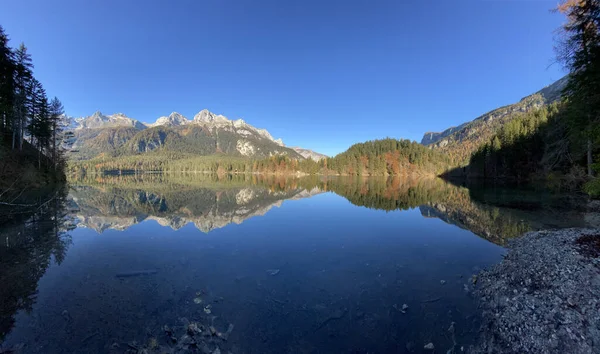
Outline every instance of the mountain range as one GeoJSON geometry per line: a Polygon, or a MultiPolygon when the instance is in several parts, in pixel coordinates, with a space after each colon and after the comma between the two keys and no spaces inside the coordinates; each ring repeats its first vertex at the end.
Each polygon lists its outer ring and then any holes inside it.
{"type": "Polygon", "coordinates": [[[530,95],[523,98],[518,102],[513,104],[500,107],[484,114],[471,121],[467,122],[455,127],[451,127],[441,132],[426,132],[421,140],[421,144],[443,151],[454,157],[456,162],[466,162],[473,152],[481,145],[489,140],[506,123],[521,114],[551,103],[560,99],[563,90],[568,80],[568,76],[565,76],[552,84],[530,95]]]}
{"type": "MultiPolygon", "coordinates": [[[[190,119],[176,112],[160,117],[153,123],[143,123],[122,113],[107,115],[97,112],[90,116],[74,119],[73,129],[75,138],[72,147],[74,159],[85,160],[101,156],[106,157],[128,156],[144,153],[162,153],[199,156],[221,154],[240,157],[263,158],[278,155],[284,155],[294,159],[310,159],[318,161],[328,156],[300,147],[286,147],[281,139],[275,139],[267,130],[254,127],[241,119],[231,120],[222,115],[215,114],[205,109],[190,119]]],[[[441,132],[428,132],[424,134],[421,144],[449,155],[454,163],[458,165],[466,163],[473,152],[498,132],[503,125],[520,115],[558,100],[568,80],[567,75],[552,84],[522,99],[518,102],[495,109],[459,126],[449,128],[441,132]]]]}
{"type": "Polygon", "coordinates": [[[102,156],[116,156],[131,155],[150,152],[167,152],[200,155],[222,154],[235,156],[263,158],[276,155],[285,155],[291,158],[299,159],[310,158],[318,161],[326,156],[307,149],[286,147],[281,139],[276,139],[265,129],[259,129],[247,123],[242,119],[232,120],[204,109],[195,115],[191,120],[176,112],[160,117],[153,123],[143,123],[122,113],[106,115],[98,111],[91,116],[74,119],[72,127],[75,136],[71,148],[73,158],[81,160],[102,156]]]}

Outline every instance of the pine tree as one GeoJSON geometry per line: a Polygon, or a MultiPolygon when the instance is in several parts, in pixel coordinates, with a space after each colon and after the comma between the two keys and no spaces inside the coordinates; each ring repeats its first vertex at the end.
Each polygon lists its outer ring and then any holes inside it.
{"type": "Polygon", "coordinates": [[[14,92],[15,86],[14,77],[15,65],[12,52],[8,44],[8,37],[5,33],[3,28],[0,25],[0,132],[3,133],[7,131],[11,128],[11,122],[14,103],[14,92]]]}
{"type": "Polygon", "coordinates": [[[41,168],[41,163],[43,151],[48,149],[50,139],[52,135],[49,105],[45,90],[41,84],[37,79],[34,78],[30,80],[28,90],[30,99],[26,107],[27,109],[27,116],[29,119],[29,123],[27,127],[31,137],[31,143],[37,147],[38,151],[38,167],[41,168]]]}
{"type": "Polygon", "coordinates": [[[63,119],[64,113],[64,108],[62,104],[58,98],[54,97],[50,103],[49,110],[50,121],[51,127],[52,137],[51,141],[52,147],[51,145],[52,153],[51,151],[52,162],[56,170],[58,162],[59,156],[59,152],[57,149],[57,142],[60,148],[63,138],[63,128],[61,120],[63,119]]]}
{"type": "Polygon", "coordinates": [[[31,57],[27,51],[27,49],[22,42],[18,49],[14,52],[15,62],[15,84],[14,117],[12,126],[13,128],[13,139],[12,146],[14,150],[16,142],[20,151],[22,149],[24,134],[24,130],[27,125],[27,105],[31,99],[28,90],[32,76],[33,65],[31,61],[31,57]]]}

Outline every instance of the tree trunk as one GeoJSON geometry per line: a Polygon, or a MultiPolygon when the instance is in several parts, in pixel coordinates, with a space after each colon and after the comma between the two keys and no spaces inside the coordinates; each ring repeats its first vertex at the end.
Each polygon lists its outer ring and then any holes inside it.
{"type": "Polygon", "coordinates": [[[18,139],[19,147],[19,151],[22,151],[24,134],[24,123],[23,121],[24,119],[21,115],[19,123],[19,141],[18,139]]]}
{"type": "Polygon", "coordinates": [[[588,138],[587,145],[587,162],[588,176],[592,177],[593,176],[592,163],[593,165],[592,150],[592,142],[591,138],[588,138]]]}
{"type": "Polygon", "coordinates": [[[52,161],[54,168],[55,172],[56,170],[56,126],[57,126],[56,122],[53,122],[52,127],[52,161]]]}
{"type": "Polygon", "coordinates": [[[38,144],[38,170],[41,170],[41,164],[42,148],[42,144],[41,139],[38,139],[37,146],[38,144]]]}

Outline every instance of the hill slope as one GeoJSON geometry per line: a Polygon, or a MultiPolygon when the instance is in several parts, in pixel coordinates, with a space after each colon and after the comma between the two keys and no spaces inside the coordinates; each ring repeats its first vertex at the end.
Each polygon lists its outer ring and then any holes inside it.
{"type": "Polygon", "coordinates": [[[479,146],[489,141],[490,137],[497,133],[502,126],[516,117],[523,113],[528,112],[555,101],[561,97],[561,93],[567,82],[567,75],[559,80],[537,92],[522,99],[518,102],[514,104],[501,107],[487,113],[469,122],[464,123],[456,127],[452,127],[438,133],[434,132],[429,132],[425,133],[420,143],[440,150],[449,154],[455,163],[463,163],[467,161],[473,152],[477,150],[479,146]]]}

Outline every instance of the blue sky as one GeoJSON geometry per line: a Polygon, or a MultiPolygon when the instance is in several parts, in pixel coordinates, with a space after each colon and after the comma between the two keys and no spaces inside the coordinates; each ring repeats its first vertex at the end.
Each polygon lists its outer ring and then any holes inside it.
{"type": "Polygon", "coordinates": [[[425,131],[439,131],[472,119],[496,107],[514,102],[562,77],[564,73],[560,65],[554,64],[553,37],[563,18],[549,11],[557,1],[440,1],[311,1],[244,1],[222,0],[190,1],[124,0],[90,1],[4,0],[1,6],[0,23],[11,38],[13,47],[24,41],[33,56],[36,77],[43,83],[50,96],[59,96],[71,116],[85,116],[99,110],[107,114],[121,112],[145,122],[153,121],[176,110],[190,118],[204,107],[233,119],[241,118],[258,127],[267,129],[290,146],[298,145],[328,154],[339,153],[355,142],[385,137],[406,138],[419,141],[425,131]]]}

